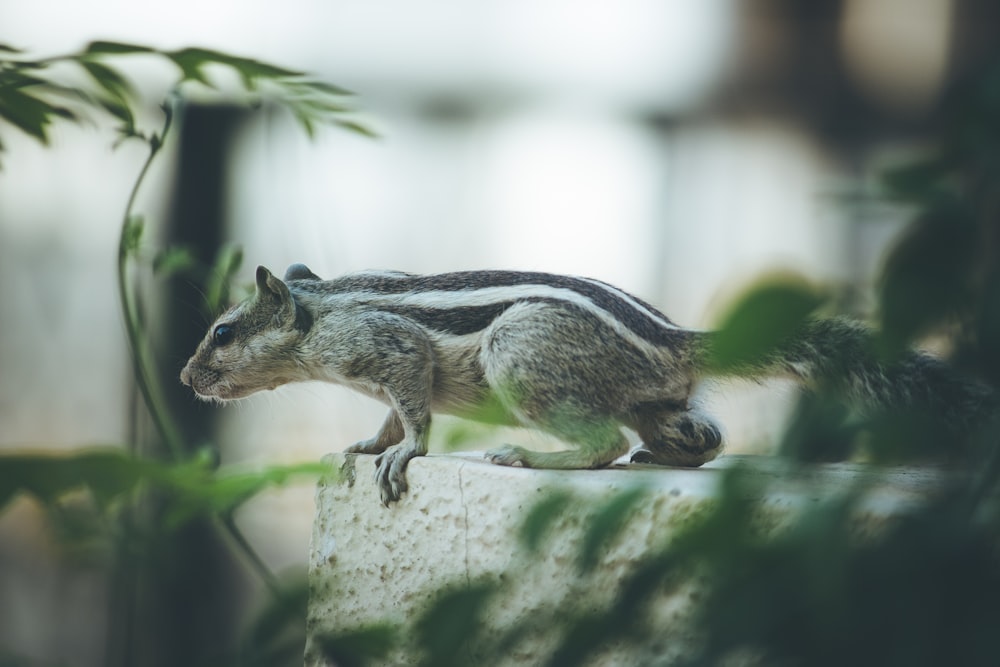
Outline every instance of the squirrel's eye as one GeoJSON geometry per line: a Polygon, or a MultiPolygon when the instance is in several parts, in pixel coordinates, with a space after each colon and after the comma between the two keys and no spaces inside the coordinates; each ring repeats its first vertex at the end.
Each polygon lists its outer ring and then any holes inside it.
{"type": "Polygon", "coordinates": [[[214,329],[212,338],[213,342],[216,346],[224,346],[232,342],[234,338],[234,333],[232,327],[228,325],[221,324],[214,329]]]}

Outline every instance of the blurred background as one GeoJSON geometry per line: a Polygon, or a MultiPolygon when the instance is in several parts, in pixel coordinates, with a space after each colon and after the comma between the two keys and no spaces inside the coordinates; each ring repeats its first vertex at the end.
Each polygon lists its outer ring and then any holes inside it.
{"type": "MultiPolygon", "coordinates": [[[[940,122],[940,107],[952,83],[977,66],[997,34],[998,12],[988,0],[759,0],[489,1],[313,0],[144,3],[97,0],[88,3],[8,0],[0,5],[0,40],[41,57],[75,51],[96,38],[172,48],[203,46],[307,71],[353,91],[378,140],[327,128],[312,141],[281,111],[192,102],[183,108],[174,138],[141,193],[138,209],[163,230],[202,225],[244,248],[245,263],[237,281],[249,284],[257,263],[280,273],[292,262],[304,262],[324,278],[365,267],[431,272],[481,268],[509,268],[580,274],[611,282],[652,302],[681,325],[709,328],[747,282],[772,271],[794,272],[836,289],[847,311],[866,316],[883,251],[899,232],[908,212],[877,198],[878,170],[919,152],[940,122]]],[[[121,443],[135,436],[135,397],[115,283],[118,222],[145,152],[140,144],[112,149],[113,135],[99,125],[55,127],[48,149],[4,126],[0,196],[0,450],[17,450],[121,443]]],[[[105,663],[107,626],[106,572],[67,567],[32,500],[20,499],[0,513],[0,647],[34,658],[81,666],[105,663]]],[[[338,387],[311,384],[283,388],[209,413],[226,463],[313,460],[373,434],[385,407],[338,387]]],[[[259,496],[238,515],[238,522],[269,565],[278,571],[304,567],[312,515],[312,489],[305,485],[259,496]]],[[[790,388],[776,385],[708,387],[704,399],[723,425],[732,453],[769,453],[788,409],[790,388]]],[[[164,353],[163,374],[175,378],[193,341],[164,353]]],[[[136,84],[158,102],[160,72],[136,68],[136,84]]],[[[538,434],[505,432],[470,443],[479,450],[495,437],[549,447],[538,434]]],[[[441,419],[431,451],[441,451],[455,422],[441,419]]],[[[208,323],[187,308],[198,334],[208,323]]]]}

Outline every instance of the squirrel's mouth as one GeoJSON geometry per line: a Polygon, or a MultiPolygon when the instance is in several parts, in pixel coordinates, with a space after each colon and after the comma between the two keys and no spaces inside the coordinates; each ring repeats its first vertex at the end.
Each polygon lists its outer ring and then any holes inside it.
{"type": "Polygon", "coordinates": [[[243,387],[236,386],[222,382],[200,385],[196,384],[191,386],[197,396],[203,400],[223,402],[243,398],[255,392],[254,391],[243,387]]]}
{"type": "Polygon", "coordinates": [[[217,385],[205,387],[192,387],[196,396],[203,401],[216,402],[225,402],[241,398],[249,394],[251,392],[241,392],[230,387],[224,387],[217,385]]]}
{"type": "Polygon", "coordinates": [[[198,398],[208,401],[217,401],[222,402],[245,397],[254,392],[221,380],[216,373],[206,373],[202,370],[192,371],[189,363],[184,368],[180,375],[181,382],[192,389],[198,398]]]}
{"type": "Polygon", "coordinates": [[[263,390],[272,390],[292,380],[275,377],[264,385],[244,382],[239,385],[230,374],[217,371],[210,367],[199,365],[193,365],[190,361],[180,373],[180,381],[192,389],[198,398],[208,401],[224,402],[244,398],[263,390]]]}

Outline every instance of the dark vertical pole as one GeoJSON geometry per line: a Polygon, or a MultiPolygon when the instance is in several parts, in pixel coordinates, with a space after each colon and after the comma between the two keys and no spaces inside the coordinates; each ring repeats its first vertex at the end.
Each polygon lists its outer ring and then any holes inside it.
{"type": "MultiPolygon", "coordinates": [[[[201,663],[233,645],[246,582],[240,575],[243,570],[221,538],[216,526],[207,520],[195,520],[165,540],[140,585],[140,613],[145,612],[139,636],[142,664],[169,666],[201,663]]],[[[211,265],[222,243],[227,212],[227,185],[232,143],[247,111],[236,107],[188,105],[178,117],[179,143],[173,194],[164,231],[164,247],[181,246],[188,248],[203,267],[211,265]]],[[[205,285],[199,284],[196,276],[180,274],[168,278],[161,309],[163,348],[157,367],[163,369],[167,398],[190,453],[214,439],[215,406],[196,401],[190,391],[177,380],[180,369],[203,335],[207,324],[202,305],[205,285]]]]}
{"type": "MultiPolygon", "coordinates": [[[[201,267],[211,266],[224,240],[224,226],[227,215],[227,191],[229,159],[234,138],[248,111],[241,107],[192,105],[185,108],[180,119],[180,139],[173,197],[165,227],[164,247],[179,246],[189,250],[201,267]]],[[[192,449],[212,440],[215,409],[212,405],[195,401],[190,389],[176,381],[181,368],[205,333],[211,315],[204,312],[205,285],[195,275],[180,273],[167,278],[164,319],[167,338],[161,366],[167,374],[167,397],[187,442],[192,449]]]]}

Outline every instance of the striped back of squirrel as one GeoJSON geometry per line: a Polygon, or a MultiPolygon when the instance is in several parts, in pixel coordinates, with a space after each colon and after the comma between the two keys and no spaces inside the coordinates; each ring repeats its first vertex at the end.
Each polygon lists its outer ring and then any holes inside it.
{"type": "MultiPolygon", "coordinates": [[[[401,315],[442,336],[464,336],[481,331],[512,305],[521,302],[556,302],[595,316],[620,338],[637,347],[658,350],[695,378],[714,374],[758,380],[773,376],[790,377],[808,386],[832,388],[850,402],[867,409],[930,409],[938,413],[946,423],[957,428],[979,419],[996,408],[996,394],[991,388],[958,375],[947,363],[915,350],[887,363],[875,353],[871,330],[861,323],[841,317],[808,321],[799,332],[762,358],[721,370],[708,361],[715,334],[682,328],[649,303],[607,283],[594,279],[536,272],[502,271],[471,271],[426,275],[370,270],[327,281],[310,278],[289,281],[292,292],[362,300],[371,307],[401,315]]],[[[585,341],[565,341],[568,345],[589,343],[585,341]]]]}
{"type": "Polygon", "coordinates": [[[613,331],[637,346],[676,347],[693,333],[673,323],[660,311],[643,300],[604,282],[593,279],[537,272],[483,270],[426,275],[417,275],[399,272],[369,271],[351,274],[333,280],[293,279],[288,283],[293,294],[314,296],[335,302],[346,298],[383,311],[396,313],[442,335],[463,336],[481,331],[514,304],[524,302],[543,302],[563,304],[597,317],[613,331]]]}

